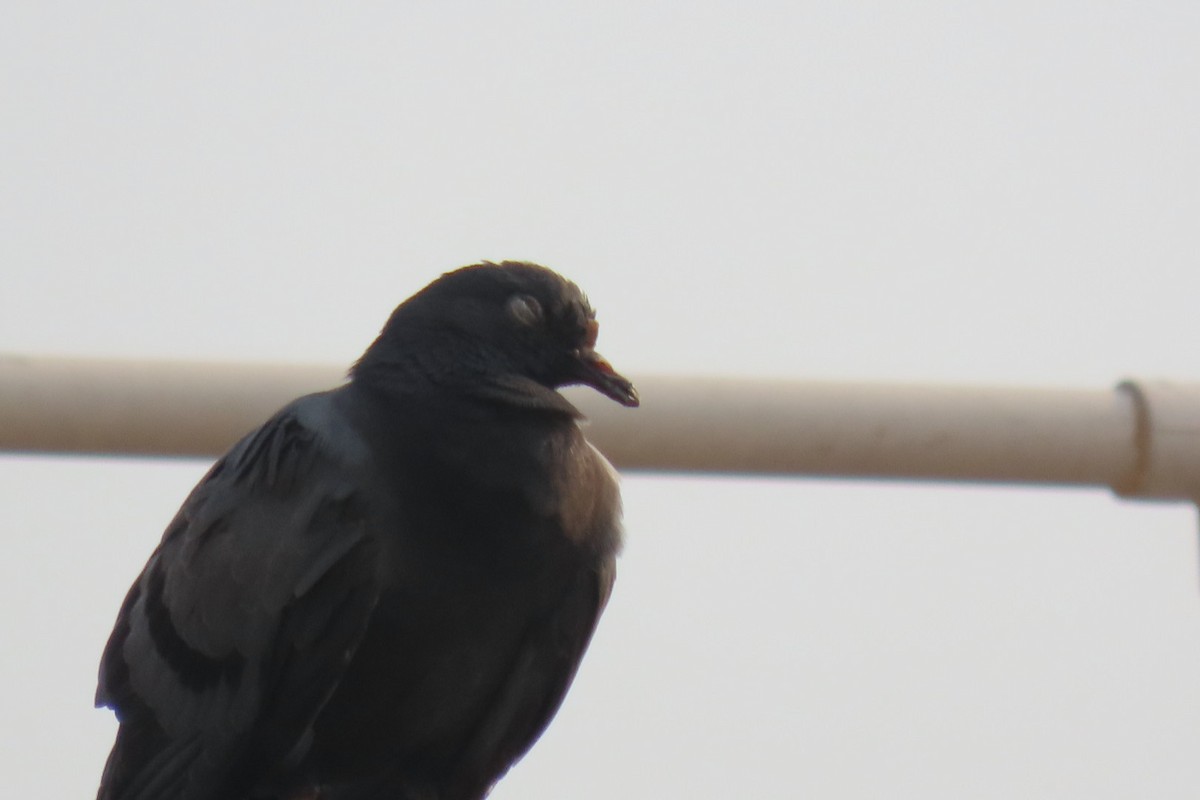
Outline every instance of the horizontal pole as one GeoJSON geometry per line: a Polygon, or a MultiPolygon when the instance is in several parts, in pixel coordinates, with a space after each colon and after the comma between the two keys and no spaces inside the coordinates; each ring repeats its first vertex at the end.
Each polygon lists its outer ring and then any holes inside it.
{"type": "MultiPolygon", "coordinates": [[[[589,437],[622,469],[965,481],[1109,487],[1124,496],[1195,501],[1200,495],[1200,385],[1126,383],[1104,390],[994,388],[647,376],[636,380],[643,401],[641,409],[625,409],[588,390],[570,389],[568,394],[590,419],[589,437]]],[[[0,451],[215,456],[293,397],[340,384],[344,370],[323,366],[197,363],[0,356],[0,451]]]]}
{"type": "Polygon", "coordinates": [[[93,360],[40,357],[0,356],[0,450],[43,452],[210,457],[221,454],[247,432],[264,422],[274,411],[295,397],[340,384],[345,370],[319,366],[125,360],[93,360]]]}

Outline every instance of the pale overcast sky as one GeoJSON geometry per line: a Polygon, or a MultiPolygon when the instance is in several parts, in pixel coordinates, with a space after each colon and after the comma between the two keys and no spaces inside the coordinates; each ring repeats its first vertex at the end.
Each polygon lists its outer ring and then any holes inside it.
{"type": "MultiPolygon", "coordinates": [[[[564,272],[589,292],[602,322],[601,349],[621,371],[1106,388],[1125,376],[1200,381],[1195,308],[1200,267],[1200,8],[1195,2],[618,3],[9,3],[0,30],[0,352],[349,364],[399,301],[444,270],[482,259],[533,259],[564,272]]],[[[545,737],[492,795],[498,800],[574,798],[1194,798],[1200,783],[1200,603],[1194,507],[1120,502],[1101,492],[792,480],[705,479],[626,475],[628,541],[612,603],[566,706],[545,737]]],[[[0,456],[0,657],[5,795],[27,798],[91,797],[115,727],[110,712],[91,709],[97,661],[122,597],[204,462],[0,456]]]]}

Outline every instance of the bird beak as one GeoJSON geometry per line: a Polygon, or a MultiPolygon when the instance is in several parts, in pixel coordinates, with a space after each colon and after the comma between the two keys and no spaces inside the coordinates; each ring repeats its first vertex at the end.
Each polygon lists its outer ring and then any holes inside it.
{"type": "Polygon", "coordinates": [[[589,320],[587,328],[587,333],[584,344],[576,352],[579,371],[577,376],[580,382],[593,388],[626,407],[637,407],[640,402],[638,394],[632,383],[614,370],[607,360],[594,351],[594,347],[598,332],[598,323],[594,320],[589,320]]]}

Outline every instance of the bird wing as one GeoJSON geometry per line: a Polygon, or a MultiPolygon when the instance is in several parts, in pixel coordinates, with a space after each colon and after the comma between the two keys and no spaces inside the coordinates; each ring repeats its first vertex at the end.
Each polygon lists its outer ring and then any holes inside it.
{"type": "Polygon", "coordinates": [[[369,535],[356,477],[368,451],[326,394],[299,399],[239,443],[213,467],[184,504],[126,598],[101,662],[97,704],[114,707],[122,726],[102,779],[100,800],[202,800],[236,798],[301,758],[306,747],[312,720],[332,692],[364,632],[379,593],[374,537],[369,535]]]}

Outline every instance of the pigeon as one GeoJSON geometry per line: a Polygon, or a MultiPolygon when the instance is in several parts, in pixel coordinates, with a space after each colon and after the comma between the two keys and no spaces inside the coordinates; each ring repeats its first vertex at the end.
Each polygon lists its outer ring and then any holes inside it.
{"type": "Polygon", "coordinates": [[[581,433],[579,411],[556,390],[564,385],[585,384],[628,408],[639,405],[636,389],[594,350],[599,324],[580,288],[547,268],[526,262],[481,263],[448,272],[398,306],[342,386],[292,401],[218,460],[185,501],[123,602],[101,660],[96,705],[114,709],[120,726],[101,779],[97,800],[470,800],[483,797],[542,734],[563,700],[611,592],[623,532],[617,473],[581,433]]]}

